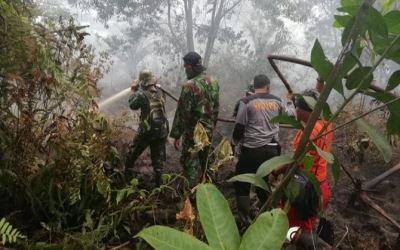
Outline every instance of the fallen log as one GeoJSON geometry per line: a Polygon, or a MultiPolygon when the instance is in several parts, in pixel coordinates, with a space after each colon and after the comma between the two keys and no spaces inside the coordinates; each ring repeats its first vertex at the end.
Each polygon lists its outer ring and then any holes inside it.
{"type": "Polygon", "coordinates": [[[380,175],[369,181],[364,183],[363,185],[363,189],[367,189],[365,190],[371,189],[390,176],[398,171],[400,171],[400,163],[398,163],[398,164],[386,171],[380,175]]]}

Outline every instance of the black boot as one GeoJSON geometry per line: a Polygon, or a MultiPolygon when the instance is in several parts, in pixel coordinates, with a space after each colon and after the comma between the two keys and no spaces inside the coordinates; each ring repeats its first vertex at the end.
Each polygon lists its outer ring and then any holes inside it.
{"type": "Polygon", "coordinates": [[[313,232],[308,232],[302,231],[299,237],[295,242],[296,246],[298,246],[302,247],[307,250],[314,250],[312,249],[323,250],[332,249],[332,247],[327,243],[320,238],[319,238],[317,234],[313,232]]]}
{"type": "Polygon", "coordinates": [[[250,211],[250,197],[248,196],[236,196],[238,215],[241,223],[242,223],[246,226],[250,225],[251,224],[250,211]]]}

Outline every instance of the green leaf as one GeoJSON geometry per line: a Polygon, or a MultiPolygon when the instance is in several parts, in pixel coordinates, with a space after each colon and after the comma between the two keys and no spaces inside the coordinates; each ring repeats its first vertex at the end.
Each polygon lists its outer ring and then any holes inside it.
{"type": "Polygon", "coordinates": [[[395,117],[397,116],[392,113],[391,113],[388,120],[387,119],[386,129],[389,135],[397,134],[400,135],[400,117],[395,117]]]}
{"type": "Polygon", "coordinates": [[[340,1],[341,5],[342,6],[344,7],[349,6],[362,6],[360,5],[364,2],[361,0],[342,0],[340,1]]]}
{"type": "Polygon", "coordinates": [[[333,68],[333,64],[329,61],[325,55],[323,50],[318,40],[318,38],[315,42],[311,52],[311,62],[312,66],[319,74],[323,79],[327,79],[329,74],[332,70],[333,68]]]}
{"type": "Polygon", "coordinates": [[[119,202],[120,202],[125,198],[127,191],[126,189],[120,189],[122,190],[118,190],[117,193],[116,199],[116,203],[119,204],[119,202]]]}
{"type": "Polygon", "coordinates": [[[397,1],[395,0],[384,0],[383,4],[382,5],[381,10],[382,12],[386,12],[390,10],[395,2],[397,1]]]}
{"type": "Polygon", "coordinates": [[[277,156],[270,159],[264,162],[258,169],[256,174],[261,177],[264,177],[271,173],[272,171],[281,166],[283,166],[292,163],[294,160],[290,157],[286,155],[280,155],[282,156],[277,156]]]}
{"type": "Polygon", "coordinates": [[[188,234],[165,226],[152,226],[141,231],[134,237],[138,237],[142,238],[156,250],[204,250],[212,250],[209,246],[199,240],[188,234]]]}
{"type": "Polygon", "coordinates": [[[308,154],[302,159],[302,163],[303,165],[305,170],[308,171],[310,170],[313,165],[314,161],[314,157],[312,155],[308,154]]]}
{"type": "Polygon", "coordinates": [[[337,9],[340,12],[347,13],[351,15],[352,17],[356,16],[356,15],[358,12],[360,8],[360,6],[356,5],[351,5],[347,6],[341,7],[337,9]]]}
{"type": "Polygon", "coordinates": [[[247,174],[241,174],[233,177],[228,180],[228,182],[233,182],[237,181],[249,183],[262,189],[266,191],[271,192],[271,190],[263,178],[255,174],[249,173],[247,174]]]}
{"type": "Polygon", "coordinates": [[[386,91],[390,91],[396,88],[400,83],[400,70],[399,70],[395,72],[394,72],[389,79],[388,84],[386,87],[386,91]]]}
{"type": "Polygon", "coordinates": [[[328,103],[324,103],[323,105],[323,109],[321,115],[322,119],[326,121],[330,120],[332,116],[332,112],[330,108],[330,105],[328,103]]]}
{"type": "MultiPolygon", "coordinates": [[[[351,31],[355,21],[355,17],[352,17],[352,18],[347,24],[342,34],[341,41],[342,45],[344,46],[346,43],[351,31]]],[[[366,26],[364,22],[360,28],[360,33],[361,35],[365,34],[366,26]]]]}
{"type": "Polygon", "coordinates": [[[379,11],[372,7],[370,7],[368,11],[368,13],[366,23],[368,29],[370,33],[374,32],[378,34],[384,38],[388,38],[388,28],[386,24],[385,20],[379,11]]]}
{"type": "Polygon", "coordinates": [[[373,79],[373,75],[372,73],[367,77],[366,77],[371,70],[373,68],[369,67],[359,67],[352,71],[348,78],[346,82],[346,87],[350,90],[358,88],[360,85],[361,89],[368,89],[371,84],[373,79]]]}
{"type": "Polygon", "coordinates": [[[319,155],[329,163],[333,163],[334,159],[333,155],[329,152],[324,151],[320,148],[314,143],[312,143],[316,150],[319,155]]]}
{"type": "Polygon", "coordinates": [[[338,15],[334,15],[335,19],[335,23],[337,23],[337,25],[333,27],[339,28],[344,27],[346,27],[346,26],[351,19],[352,17],[348,15],[342,16],[338,15]]]}
{"type": "Polygon", "coordinates": [[[302,170],[302,172],[308,179],[312,184],[315,190],[319,197],[321,197],[322,193],[320,185],[320,183],[317,179],[315,175],[316,174],[310,173],[312,172],[302,170]]]}
{"type": "Polygon", "coordinates": [[[298,182],[296,181],[294,177],[293,176],[285,189],[285,193],[288,198],[290,202],[288,203],[292,203],[295,201],[298,196],[300,192],[300,186],[298,182]]]}
{"type": "Polygon", "coordinates": [[[313,97],[307,96],[302,96],[306,103],[307,103],[308,107],[310,107],[313,111],[315,107],[317,102],[313,97]]]}
{"type": "Polygon", "coordinates": [[[384,17],[389,33],[398,34],[400,34],[400,11],[398,10],[393,10],[386,14],[384,17]]]}
{"type": "Polygon", "coordinates": [[[359,129],[364,132],[367,133],[370,138],[381,153],[385,161],[385,162],[389,162],[391,160],[392,156],[392,149],[386,137],[381,134],[377,129],[366,122],[362,119],[359,119],[355,121],[359,129]]]}
{"type": "MultiPolygon", "coordinates": [[[[387,119],[386,127],[388,134],[400,134],[400,101],[395,102],[388,105],[388,108],[390,112],[390,116],[388,120],[387,119]]],[[[366,94],[373,97],[377,100],[383,103],[386,103],[396,98],[389,93],[387,93],[367,92],[366,94]]]]}
{"type": "Polygon", "coordinates": [[[336,154],[333,154],[334,158],[334,161],[332,165],[332,173],[334,178],[335,184],[336,186],[338,182],[340,177],[341,167],[338,157],[337,158],[336,154]]]}
{"type": "Polygon", "coordinates": [[[214,185],[208,184],[202,184],[198,186],[196,196],[196,202],[199,213],[199,217],[208,242],[211,248],[216,250],[219,249],[223,250],[226,249],[230,249],[234,250],[239,248],[240,240],[240,235],[228,203],[221,193],[214,185]]]}
{"type": "Polygon", "coordinates": [[[293,117],[283,115],[280,115],[276,116],[271,119],[271,123],[289,124],[290,125],[297,129],[304,129],[303,125],[297,120],[293,117]]]}
{"type": "Polygon", "coordinates": [[[384,58],[389,59],[399,64],[400,64],[400,39],[398,39],[400,35],[400,34],[398,35],[390,35],[389,34],[388,39],[380,38],[382,37],[375,35],[370,37],[374,47],[375,52],[381,55],[387,50],[391,43],[393,45],[384,56],[384,58]]]}
{"type": "Polygon", "coordinates": [[[244,235],[240,246],[240,250],[248,250],[259,249],[270,250],[281,249],[286,237],[286,234],[288,230],[288,222],[287,215],[280,209],[275,209],[269,212],[265,212],[259,216],[255,222],[247,229],[244,235]]]}

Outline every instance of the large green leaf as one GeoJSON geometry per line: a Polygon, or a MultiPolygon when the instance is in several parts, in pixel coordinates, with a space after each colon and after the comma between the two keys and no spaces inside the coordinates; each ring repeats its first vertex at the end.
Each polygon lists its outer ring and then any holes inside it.
{"type": "Polygon", "coordinates": [[[358,57],[360,57],[356,54],[357,52],[356,48],[353,52],[351,52],[347,53],[344,61],[341,68],[341,75],[342,77],[346,76],[348,72],[352,70],[358,62],[358,57]]]}
{"type": "Polygon", "coordinates": [[[384,0],[383,4],[382,5],[381,10],[382,12],[386,12],[390,10],[390,9],[396,1],[397,0],[384,0]]]}
{"type": "Polygon", "coordinates": [[[312,66],[319,74],[323,79],[327,79],[329,74],[332,70],[333,68],[333,64],[329,61],[325,55],[320,43],[319,44],[318,38],[315,42],[311,52],[311,62],[312,66]]]}
{"type": "Polygon", "coordinates": [[[208,250],[213,249],[207,245],[199,240],[188,234],[165,226],[152,226],[141,231],[134,237],[141,237],[156,250],[208,250]]]}
{"type": "Polygon", "coordinates": [[[285,240],[288,229],[288,221],[287,216],[283,210],[279,209],[273,209],[275,210],[261,214],[257,219],[247,230],[244,235],[240,246],[240,250],[272,250],[281,249],[283,244],[285,240]]]}
{"type": "Polygon", "coordinates": [[[391,11],[384,16],[385,21],[388,28],[389,33],[398,34],[400,34],[400,11],[398,10],[395,10],[391,11]]]}
{"type": "Polygon", "coordinates": [[[388,28],[386,24],[385,20],[379,11],[372,7],[370,7],[368,11],[368,14],[366,22],[369,33],[374,32],[378,34],[384,38],[387,38],[388,34],[388,28]]]}
{"type": "Polygon", "coordinates": [[[290,125],[297,129],[304,129],[303,125],[297,120],[293,117],[283,115],[280,115],[276,116],[271,119],[271,123],[289,124],[290,125]]]}
{"type": "Polygon", "coordinates": [[[341,12],[347,13],[354,17],[358,12],[360,8],[360,6],[354,5],[351,5],[347,6],[341,7],[337,9],[340,13],[341,12]]]}
{"type": "Polygon", "coordinates": [[[362,90],[363,89],[368,89],[371,84],[373,79],[373,75],[372,73],[367,77],[366,77],[371,70],[373,68],[369,67],[360,67],[362,68],[357,68],[353,71],[351,73],[348,78],[346,82],[346,87],[350,90],[354,89],[360,86],[362,90]]]}
{"type": "MultiPolygon", "coordinates": [[[[400,134],[400,100],[395,102],[388,105],[388,108],[390,112],[390,116],[388,120],[387,119],[386,128],[388,133],[391,134],[400,134]]],[[[377,100],[383,103],[386,103],[394,99],[396,97],[394,97],[389,93],[388,93],[367,92],[366,94],[373,97],[377,100]]]]}
{"type": "Polygon", "coordinates": [[[280,155],[282,156],[278,156],[271,158],[271,159],[264,162],[258,169],[256,174],[261,177],[264,177],[271,173],[272,171],[281,166],[283,166],[292,163],[294,160],[290,157],[286,155],[280,155]]]}
{"type": "Polygon", "coordinates": [[[233,182],[237,181],[249,183],[260,188],[261,188],[266,191],[271,192],[271,190],[263,178],[255,174],[249,173],[247,174],[241,174],[233,177],[228,180],[228,182],[233,182]]]}
{"type": "Polygon", "coordinates": [[[301,161],[303,165],[305,170],[309,171],[313,165],[314,161],[314,157],[312,155],[308,154],[306,154],[302,160],[303,161],[301,161]]]}
{"type": "Polygon", "coordinates": [[[346,26],[351,19],[352,17],[348,15],[343,16],[339,15],[334,15],[335,19],[336,26],[333,26],[338,28],[345,27],[346,27],[346,26]]]}
{"type": "Polygon", "coordinates": [[[391,47],[386,53],[385,53],[384,58],[389,59],[399,64],[400,64],[400,40],[399,38],[400,34],[396,35],[389,35],[387,40],[377,35],[371,35],[371,40],[374,46],[374,51],[380,55],[381,55],[387,50],[390,45],[391,47]]]}
{"type": "Polygon", "coordinates": [[[373,142],[381,153],[385,161],[388,162],[391,160],[392,156],[392,149],[386,137],[381,134],[377,129],[366,122],[362,119],[359,119],[355,121],[359,129],[368,134],[368,135],[373,142]]]}
{"type": "Polygon", "coordinates": [[[318,154],[323,158],[329,163],[333,163],[334,159],[333,155],[329,152],[324,151],[320,148],[314,143],[313,144],[313,145],[315,148],[318,154]]]}
{"type": "Polygon", "coordinates": [[[394,72],[389,79],[388,84],[386,88],[386,91],[390,91],[396,88],[400,83],[400,70],[399,70],[395,72],[394,72]]]}
{"type": "Polygon", "coordinates": [[[361,6],[361,5],[363,2],[363,0],[342,0],[340,1],[341,5],[342,6],[344,7],[349,6],[361,6]]]}
{"type": "Polygon", "coordinates": [[[198,186],[196,196],[196,202],[199,213],[199,217],[208,242],[212,249],[216,250],[219,249],[223,250],[226,249],[230,249],[234,250],[239,248],[240,240],[240,235],[233,216],[227,201],[218,189],[214,185],[208,184],[202,184],[198,186]]]}

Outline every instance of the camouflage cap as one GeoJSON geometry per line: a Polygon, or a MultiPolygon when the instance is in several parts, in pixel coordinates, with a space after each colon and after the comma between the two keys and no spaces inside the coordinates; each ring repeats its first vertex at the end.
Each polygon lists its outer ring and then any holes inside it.
{"type": "Polygon", "coordinates": [[[139,76],[139,80],[143,86],[147,86],[155,84],[154,78],[152,72],[150,70],[146,69],[141,71],[140,70],[139,76]]]}

